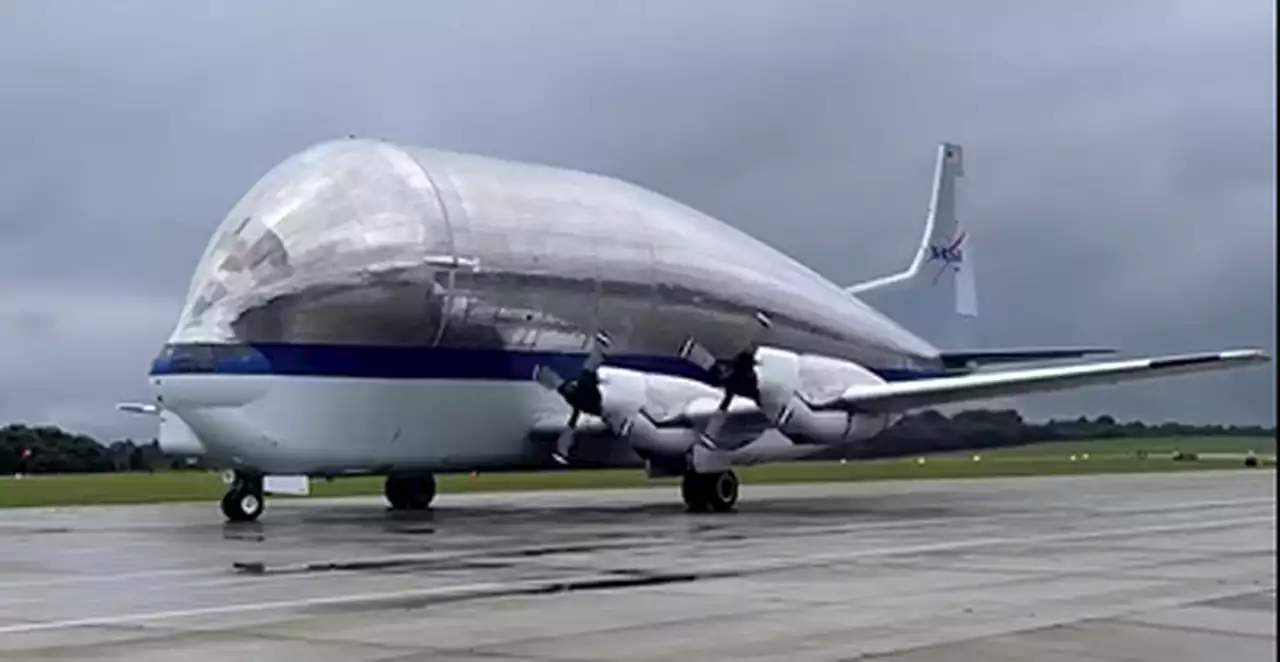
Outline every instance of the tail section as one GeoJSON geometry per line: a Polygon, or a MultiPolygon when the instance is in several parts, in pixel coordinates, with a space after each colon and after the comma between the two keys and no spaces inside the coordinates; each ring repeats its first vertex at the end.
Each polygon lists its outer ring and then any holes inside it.
{"type": "Polygon", "coordinates": [[[962,146],[943,142],[938,149],[932,193],[924,233],[919,247],[911,263],[904,271],[848,287],[846,291],[852,294],[860,294],[904,283],[926,286],[946,294],[958,315],[977,318],[977,294],[973,268],[972,239],[968,230],[961,227],[957,217],[957,179],[964,176],[962,146]]]}
{"type": "Polygon", "coordinates": [[[845,288],[848,293],[857,295],[903,283],[913,288],[912,295],[920,294],[930,309],[938,311],[953,310],[956,316],[944,321],[935,319],[931,339],[946,348],[939,355],[948,370],[964,373],[986,365],[1052,361],[1115,352],[1108,347],[1050,347],[987,349],[973,349],[978,311],[972,235],[957,219],[957,179],[964,176],[963,151],[959,145],[943,142],[938,149],[932,195],[923,238],[913,260],[905,271],[845,288]]]}

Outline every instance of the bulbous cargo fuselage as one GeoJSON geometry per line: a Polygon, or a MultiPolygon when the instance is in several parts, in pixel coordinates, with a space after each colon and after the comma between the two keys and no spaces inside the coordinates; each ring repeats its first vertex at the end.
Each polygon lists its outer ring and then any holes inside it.
{"type": "Polygon", "coordinates": [[[182,419],[217,457],[271,471],[324,471],[412,464],[436,468],[525,465],[541,454],[525,439],[533,418],[563,410],[564,404],[531,384],[532,366],[546,363],[567,375],[575,372],[595,331],[605,331],[612,340],[609,362],[642,370],[697,378],[697,370],[676,357],[682,342],[691,335],[717,354],[738,351],[757,311],[767,312],[774,324],[762,341],[770,346],[849,360],[891,379],[940,371],[937,350],[797,262],[721,222],[645,189],[610,178],[563,169],[363,140],[344,140],[319,144],[286,160],[263,177],[234,207],[212,238],[194,274],[181,318],[151,372],[164,404],[182,419]]]}

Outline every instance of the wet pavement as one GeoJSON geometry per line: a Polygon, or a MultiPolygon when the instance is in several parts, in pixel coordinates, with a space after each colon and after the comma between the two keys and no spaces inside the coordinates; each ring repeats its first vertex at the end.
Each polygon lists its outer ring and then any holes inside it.
{"type": "Polygon", "coordinates": [[[224,525],[215,504],[0,510],[0,659],[141,660],[303,659],[308,660],[842,660],[868,656],[886,660],[1273,660],[1276,652],[1276,473],[1257,471],[823,485],[743,486],[739,513],[686,515],[675,489],[440,496],[432,513],[388,513],[379,499],[273,500],[259,523],[224,525]]]}

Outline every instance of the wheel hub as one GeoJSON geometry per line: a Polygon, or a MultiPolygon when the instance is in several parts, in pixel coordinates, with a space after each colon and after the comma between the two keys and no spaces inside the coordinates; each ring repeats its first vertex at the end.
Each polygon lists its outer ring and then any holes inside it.
{"type": "Polygon", "coordinates": [[[240,501],[240,505],[242,509],[246,514],[250,514],[256,511],[260,504],[258,499],[255,495],[249,494],[243,496],[240,501]]]}

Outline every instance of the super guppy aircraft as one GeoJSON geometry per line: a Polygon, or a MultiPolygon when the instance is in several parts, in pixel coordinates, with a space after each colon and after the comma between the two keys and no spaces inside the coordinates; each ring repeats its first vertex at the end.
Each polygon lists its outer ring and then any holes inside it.
{"type": "Polygon", "coordinates": [[[269,491],[306,491],[309,477],[367,474],[386,475],[386,498],[395,509],[425,509],[435,495],[434,472],[552,468],[559,466],[643,466],[651,476],[683,476],[682,496],[691,511],[732,509],[739,495],[733,465],[799,458],[835,445],[865,443],[912,408],[1254,364],[1270,359],[1257,349],[983,372],[982,365],[1084,357],[1091,349],[941,351],[861,302],[857,294],[898,283],[954,281],[959,308],[977,310],[963,232],[955,218],[955,184],[963,172],[960,146],[941,144],[924,239],[904,272],[851,287],[837,286],[794,260],[711,217],[648,190],[612,178],[559,168],[360,139],[323,142],[292,156],[267,173],[232,209],[213,235],[196,269],[178,324],[149,371],[155,402],[119,405],[122,410],[159,415],[159,445],[168,453],[202,457],[229,470],[230,487],[220,506],[230,521],[259,518],[269,491]]]}

